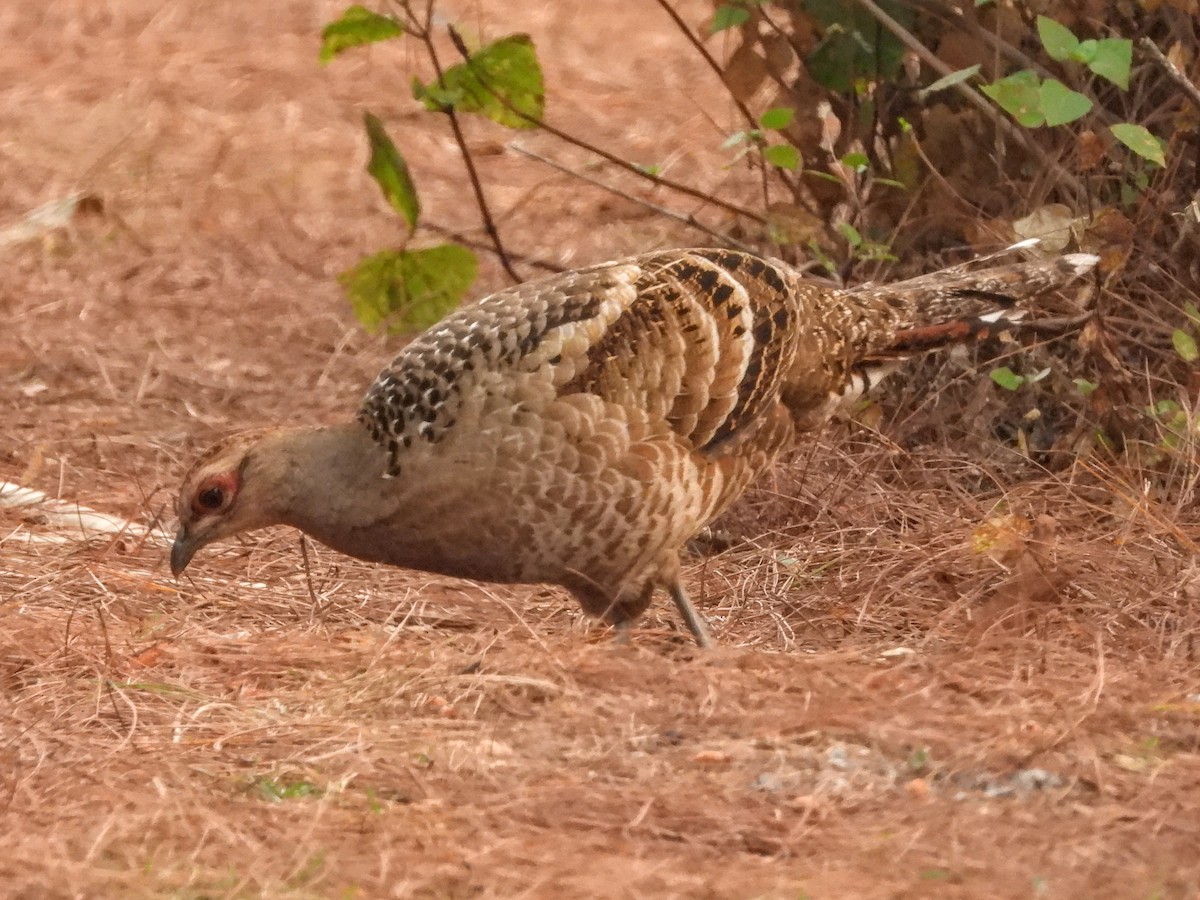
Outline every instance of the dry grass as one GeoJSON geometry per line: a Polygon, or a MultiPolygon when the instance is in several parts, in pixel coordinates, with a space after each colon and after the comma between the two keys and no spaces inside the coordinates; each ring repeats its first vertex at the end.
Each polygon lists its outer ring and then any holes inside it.
{"type": "MultiPolygon", "coordinates": [[[[697,655],[662,604],[628,646],[615,645],[555,590],[478,586],[361,565],[281,533],[202,556],[178,585],[166,573],[162,518],[185,460],[213,435],[248,424],[341,416],[393,346],[357,332],[331,278],[362,251],[392,239],[362,167],[356,103],[391,111],[402,64],[379,52],[323,72],[313,67],[312,29],[337,6],[160,3],[101,3],[62,2],[0,10],[4,187],[0,226],[73,188],[102,197],[106,209],[39,243],[4,250],[0,477],[151,527],[87,540],[30,541],[71,532],[33,509],[0,515],[0,891],[4,896],[206,896],[1195,897],[1200,833],[1200,668],[1192,649],[1200,587],[1196,449],[1189,444],[1139,469],[1087,459],[1049,473],[1024,460],[976,455],[965,435],[901,446],[927,420],[833,430],[799,449],[722,524],[739,539],[725,552],[692,560],[688,579],[722,639],[717,653],[697,655]],[[268,42],[254,31],[266,20],[279,32],[268,42]]],[[[705,105],[705,69],[663,54],[677,37],[653,9],[612,2],[565,22],[552,4],[519,23],[541,43],[561,119],[654,159],[679,150],[681,171],[719,172],[705,105]],[[653,72],[660,93],[640,97],[631,89],[653,72]],[[587,67],[602,47],[608,67],[587,67]]],[[[499,152],[484,159],[514,245],[564,263],[690,240],[499,152]]],[[[456,228],[473,226],[443,134],[425,118],[404,120],[404,138],[433,217],[456,228]]],[[[499,29],[472,5],[462,15],[499,29]]]]}

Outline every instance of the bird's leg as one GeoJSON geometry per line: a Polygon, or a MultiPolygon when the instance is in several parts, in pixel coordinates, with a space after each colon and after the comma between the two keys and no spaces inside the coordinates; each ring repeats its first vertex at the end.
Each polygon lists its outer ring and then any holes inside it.
{"type": "Polygon", "coordinates": [[[679,579],[675,577],[668,583],[667,588],[677,608],[699,647],[706,649],[712,648],[714,645],[703,616],[697,611],[691,602],[679,579]]]}
{"type": "Polygon", "coordinates": [[[690,538],[685,546],[690,553],[703,556],[711,556],[721,553],[740,541],[739,537],[726,530],[716,530],[709,526],[705,526],[690,538]]]}
{"type": "Polygon", "coordinates": [[[681,584],[678,559],[673,554],[665,560],[658,576],[646,581],[635,595],[625,594],[622,600],[620,590],[615,597],[591,580],[577,573],[568,586],[589,615],[603,619],[613,627],[616,633],[616,643],[629,643],[635,621],[645,610],[658,586],[664,587],[669,593],[698,646],[708,649],[714,646],[704,619],[692,604],[681,584]]]}

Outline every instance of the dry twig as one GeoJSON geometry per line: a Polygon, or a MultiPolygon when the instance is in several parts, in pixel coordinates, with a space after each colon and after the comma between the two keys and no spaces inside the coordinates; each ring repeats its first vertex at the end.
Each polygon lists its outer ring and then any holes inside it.
{"type": "Polygon", "coordinates": [[[538,161],[574,178],[584,181],[610,193],[649,209],[658,214],[690,226],[717,240],[723,245],[731,246],[744,252],[752,253],[756,250],[726,234],[716,231],[698,220],[694,215],[680,213],[631,194],[583,173],[569,168],[549,158],[528,149],[518,144],[513,143],[509,145],[517,153],[538,161]]]}
{"type": "MultiPolygon", "coordinates": [[[[514,283],[519,283],[523,280],[514,268],[505,249],[489,207],[472,155],[467,145],[456,108],[447,105],[442,110],[448,116],[456,143],[462,156],[485,228],[494,245],[497,256],[504,270],[514,283]]],[[[417,36],[425,46],[439,83],[444,79],[444,72],[434,42],[432,34],[433,9],[435,0],[427,0],[426,14],[423,27],[417,36]]]]}
{"type": "Polygon", "coordinates": [[[1164,54],[1154,41],[1147,37],[1142,37],[1137,44],[1153,59],[1169,78],[1176,83],[1194,106],[1200,109],[1200,88],[1164,54]]]}

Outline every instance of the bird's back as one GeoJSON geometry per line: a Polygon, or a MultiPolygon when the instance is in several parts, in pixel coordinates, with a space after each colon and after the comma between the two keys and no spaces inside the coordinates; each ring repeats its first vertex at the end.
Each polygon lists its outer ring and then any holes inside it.
{"type": "Polygon", "coordinates": [[[460,310],[414,340],[374,382],[360,411],[360,419],[402,464],[403,452],[421,441],[437,443],[459,428],[463,440],[471,436],[457,421],[465,398],[482,389],[497,400],[539,408],[567,395],[588,394],[614,405],[646,428],[666,428],[696,449],[722,442],[751,420],[777,387],[799,318],[796,299],[773,266],[744,254],[721,251],[656,253],[568,273],[504,290],[460,310]]]}

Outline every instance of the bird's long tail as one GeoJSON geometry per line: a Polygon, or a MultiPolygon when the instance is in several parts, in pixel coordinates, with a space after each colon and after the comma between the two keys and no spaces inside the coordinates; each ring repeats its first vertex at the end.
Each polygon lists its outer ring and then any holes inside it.
{"type": "Polygon", "coordinates": [[[890,285],[865,285],[847,290],[847,294],[905,310],[911,320],[893,332],[885,343],[877,345],[853,363],[845,396],[851,398],[876,385],[906,359],[945,347],[991,338],[1006,330],[1050,335],[1066,333],[1085,323],[1089,314],[1025,321],[1028,310],[1020,305],[1061,287],[1093,270],[1100,258],[1087,253],[1074,253],[1052,258],[980,268],[982,263],[1037,242],[1027,240],[983,259],[890,285]]]}
{"type": "MultiPolygon", "coordinates": [[[[886,285],[866,284],[847,290],[847,294],[857,297],[871,298],[908,309],[914,319],[905,327],[917,330],[930,326],[959,320],[984,319],[983,314],[1013,308],[1038,296],[1065,286],[1093,269],[1100,259],[1092,254],[1074,253],[1042,260],[1022,261],[1004,265],[980,268],[981,264],[1007,253],[1032,245],[1037,241],[1023,241],[994,255],[897,283],[886,285]]],[[[960,339],[970,339],[973,334],[963,331],[960,339]]],[[[953,331],[946,336],[953,342],[953,331]]]]}

